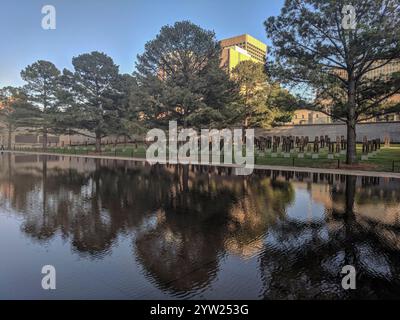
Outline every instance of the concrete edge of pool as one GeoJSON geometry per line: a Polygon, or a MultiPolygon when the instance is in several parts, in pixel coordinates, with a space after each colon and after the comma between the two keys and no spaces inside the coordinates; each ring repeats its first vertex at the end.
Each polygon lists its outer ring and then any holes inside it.
{"type": "MultiPolygon", "coordinates": [[[[300,172],[317,173],[334,174],[358,176],[371,177],[398,178],[400,179],[400,173],[390,172],[367,171],[346,169],[311,168],[307,167],[263,165],[254,165],[254,170],[268,170],[285,171],[300,172]]],[[[19,151],[7,150],[2,150],[1,153],[24,154],[54,156],[58,156],[78,158],[99,159],[111,160],[126,161],[131,161],[148,162],[145,158],[131,157],[106,156],[100,155],[86,155],[68,154],[44,152],[19,151]]],[[[239,168],[239,165],[219,164],[220,165],[210,164],[190,163],[193,165],[197,165],[219,167],[239,168]]],[[[160,163],[164,165],[168,163],[160,163]]]]}

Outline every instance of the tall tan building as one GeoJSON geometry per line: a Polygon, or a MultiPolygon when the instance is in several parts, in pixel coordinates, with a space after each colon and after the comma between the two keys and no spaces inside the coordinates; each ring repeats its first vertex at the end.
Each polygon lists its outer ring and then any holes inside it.
{"type": "Polygon", "coordinates": [[[249,60],[255,62],[264,64],[266,60],[267,50],[267,45],[251,36],[247,34],[236,36],[231,38],[225,39],[220,42],[222,50],[222,67],[226,68],[230,73],[240,62],[249,60]]]}

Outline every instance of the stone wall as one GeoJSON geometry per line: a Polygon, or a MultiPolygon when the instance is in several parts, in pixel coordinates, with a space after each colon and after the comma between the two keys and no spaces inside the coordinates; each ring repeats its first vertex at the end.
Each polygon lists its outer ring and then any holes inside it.
{"type": "MultiPolygon", "coordinates": [[[[33,128],[18,128],[11,136],[11,143],[12,147],[42,147],[42,135],[35,132],[33,128]]],[[[96,139],[87,137],[91,133],[83,131],[83,134],[65,135],[58,135],[48,134],[48,142],[50,146],[58,146],[79,145],[89,144],[93,145],[96,139]]],[[[0,145],[7,146],[8,144],[8,132],[6,128],[0,123],[0,145]]],[[[125,141],[124,137],[109,136],[102,138],[102,144],[113,144],[116,140],[121,143],[125,141]]],[[[139,138],[139,137],[132,136],[132,139],[139,138]]]]}
{"type": "MultiPolygon", "coordinates": [[[[332,139],[336,139],[337,136],[346,136],[346,124],[316,124],[312,125],[290,125],[282,126],[270,129],[256,129],[256,136],[309,136],[312,141],[315,136],[327,135],[332,139]]],[[[362,142],[363,137],[366,136],[370,139],[374,139],[379,138],[384,141],[385,136],[389,136],[392,143],[400,143],[400,121],[394,122],[363,123],[357,125],[356,131],[357,133],[357,141],[362,142]]]]}

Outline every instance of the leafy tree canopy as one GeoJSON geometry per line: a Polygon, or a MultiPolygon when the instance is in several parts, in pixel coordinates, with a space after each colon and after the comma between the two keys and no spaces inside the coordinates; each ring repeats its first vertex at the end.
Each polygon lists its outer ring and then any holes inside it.
{"type": "Polygon", "coordinates": [[[120,125],[119,102],[121,102],[121,78],[119,74],[119,68],[110,57],[103,53],[97,52],[91,52],[74,57],[72,61],[74,71],[63,70],[62,80],[64,89],[63,94],[63,101],[67,105],[64,122],[68,126],[78,129],[85,130],[97,139],[97,146],[99,149],[101,138],[117,132],[120,125]]]}
{"type": "Polygon", "coordinates": [[[282,82],[311,90],[315,99],[308,102],[308,108],[326,113],[337,119],[344,121],[347,125],[349,147],[347,155],[347,162],[352,163],[356,161],[355,143],[356,139],[355,123],[383,114],[400,110],[400,104],[393,97],[400,92],[400,78],[398,73],[376,72],[391,64],[398,65],[400,57],[400,3],[396,0],[355,0],[351,2],[354,9],[354,25],[349,27],[351,17],[347,0],[286,0],[279,16],[269,18],[265,23],[267,34],[274,44],[273,54],[276,62],[268,67],[275,78],[282,82]]]}
{"type": "Polygon", "coordinates": [[[23,90],[19,88],[8,86],[0,89],[0,120],[5,127],[8,132],[8,148],[11,149],[11,135],[13,131],[20,127],[30,127],[32,123],[32,119],[38,116],[37,108],[28,103],[27,98],[23,90]]]}
{"type": "Polygon", "coordinates": [[[296,106],[296,99],[288,92],[282,89],[279,84],[270,82],[265,71],[264,65],[251,61],[243,61],[236,66],[232,72],[232,79],[236,82],[240,89],[241,101],[239,108],[239,113],[242,119],[245,127],[261,127],[266,128],[270,127],[278,122],[284,121],[291,117],[291,112],[296,106]]]}
{"type": "Polygon", "coordinates": [[[38,128],[43,135],[43,149],[47,148],[47,135],[49,131],[57,132],[56,128],[53,124],[59,115],[59,98],[58,96],[60,92],[60,71],[56,68],[54,64],[48,61],[40,60],[28,66],[21,72],[21,77],[27,83],[23,86],[23,90],[29,103],[36,108],[36,113],[30,119],[30,126],[33,127],[38,128]]]}
{"type": "Polygon", "coordinates": [[[188,21],[176,22],[173,26],[163,26],[156,38],[145,45],[145,52],[138,56],[137,69],[138,89],[135,95],[134,102],[143,119],[150,125],[166,126],[170,120],[178,120],[178,125],[199,127],[204,126],[222,126],[233,118],[232,111],[230,107],[237,97],[237,90],[227,74],[220,67],[220,47],[213,32],[205,30],[188,21]]]}

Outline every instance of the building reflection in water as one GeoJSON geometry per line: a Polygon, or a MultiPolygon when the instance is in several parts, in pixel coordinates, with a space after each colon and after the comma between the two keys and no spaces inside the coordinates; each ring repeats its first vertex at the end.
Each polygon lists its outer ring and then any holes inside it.
{"type": "Polygon", "coordinates": [[[234,256],[242,260],[255,259],[259,270],[249,270],[260,274],[260,299],[320,298],[389,297],[400,293],[399,272],[400,181],[394,179],[353,177],[336,175],[271,171],[257,171],[249,177],[237,177],[232,174],[232,169],[195,166],[150,166],[143,163],[63,157],[44,157],[6,154],[0,157],[0,207],[9,210],[22,219],[21,231],[34,242],[45,243],[59,235],[71,244],[74,253],[86,258],[101,260],[112,251],[120,235],[128,236],[132,244],[132,253],[149,281],[161,290],[175,297],[189,296],[206,290],[219,275],[224,258],[234,256]],[[346,292],[341,289],[341,267],[350,264],[358,269],[358,284],[360,289],[355,292],[346,292]]]}

